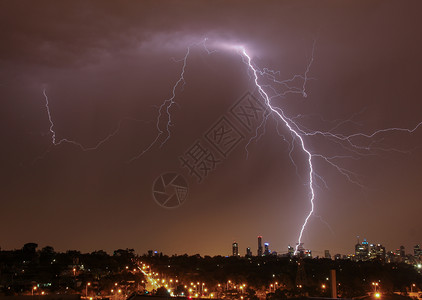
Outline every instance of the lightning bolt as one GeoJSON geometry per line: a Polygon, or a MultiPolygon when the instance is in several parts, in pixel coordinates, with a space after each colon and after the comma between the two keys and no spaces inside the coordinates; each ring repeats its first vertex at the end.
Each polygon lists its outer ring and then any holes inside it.
{"type": "MultiPolygon", "coordinates": [[[[314,207],[315,193],[313,185],[313,176],[314,172],[313,170],[312,155],[310,151],[306,148],[304,140],[297,130],[295,130],[291,124],[295,122],[288,118],[284,115],[283,111],[278,108],[273,107],[271,104],[270,98],[258,81],[258,72],[252,63],[251,58],[247,52],[245,48],[241,48],[241,53],[246,59],[247,64],[249,68],[252,72],[254,77],[254,82],[257,88],[260,95],[264,100],[267,106],[270,110],[273,113],[281,120],[292,134],[292,135],[298,139],[302,150],[307,156],[309,171],[308,175],[309,179],[309,188],[311,195],[310,200],[311,208],[307,215],[303,224],[301,228],[298,240],[298,244],[296,247],[295,252],[296,254],[298,246],[301,242],[302,236],[309,219],[312,215],[314,211],[314,207]]],[[[303,94],[306,95],[306,93],[303,94]]]]}
{"type": "MultiPolygon", "coordinates": [[[[309,74],[314,58],[315,41],[314,41],[311,58],[303,75],[295,75],[291,78],[286,80],[278,80],[279,71],[274,71],[268,68],[260,69],[253,64],[251,56],[245,47],[226,43],[217,43],[222,50],[236,51],[240,56],[242,61],[247,67],[249,76],[253,81],[257,91],[270,112],[256,129],[255,136],[251,138],[245,148],[247,155],[249,143],[253,140],[258,140],[265,132],[265,124],[270,115],[274,117],[277,122],[277,132],[286,142],[287,140],[279,131],[278,124],[282,124],[289,132],[292,138],[290,145],[289,156],[296,168],[292,155],[295,149],[295,144],[299,144],[299,149],[307,157],[307,185],[309,192],[309,200],[310,208],[307,212],[299,232],[295,253],[296,255],[299,246],[302,242],[303,234],[312,215],[321,219],[321,217],[314,214],[316,197],[315,188],[319,187],[315,180],[320,180],[325,188],[329,187],[322,177],[315,171],[314,159],[319,159],[335,169],[349,181],[363,188],[358,175],[345,168],[341,167],[337,161],[343,159],[352,159],[356,160],[363,156],[375,155],[372,151],[389,151],[403,153],[408,153],[400,149],[379,147],[375,146],[379,141],[373,139],[384,133],[395,132],[412,134],[422,126],[422,121],[411,129],[396,127],[381,129],[368,133],[360,132],[346,135],[338,132],[344,124],[350,123],[356,125],[360,125],[353,121],[353,115],[350,119],[339,122],[328,131],[310,129],[300,124],[300,120],[303,116],[288,117],[282,108],[272,104],[272,100],[279,97],[283,97],[290,93],[297,94],[307,97],[306,84],[310,78],[309,74]],[[305,140],[317,136],[322,137],[338,146],[349,154],[341,155],[324,155],[310,150],[305,140]],[[267,84],[260,83],[261,77],[273,84],[267,84]],[[301,87],[296,86],[298,79],[302,81],[301,87]],[[281,91],[272,85],[283,87],[281,91]]],[[[155,123],[157,134],[147,146],[138,154],[130,159],[129,163],[135,161],[156,146],[160,148],[171,138],[172,117],[171,113],[173,106],[177,104],[175,100],[178,91],[183,89],[186,83],[185,74],[192,47],[202,47],[209,55],[217,50],[210,51],[206,45],[207,37],[200,42],[189,45],[182,59],[174,61],[181,63],[180,75],[172,86],[170,97],[166,99],[157,107],[158,113],[155,123]]],[[[64,138],[58,140],[49,104],[49,100],[44,88],[45,105],[49,120],[52,145],[57,146],[63,143],[74,144],[84,151],[96,150],[119,132],[122,120],[119,122],[117,128],[94,146],[86,147],[75,141],[64,138]]],[[[325,122],[322,116],[321,120],[325,122]]]]}
{"type": "MultiPolygon", "coordinates": [[[[422,127],[422,121],[412,128],[400,128],[396,127],[377,130],[370,134],[362,133],[356,133],[348,135],[338,134],[331,133],[342,125],[346,123],[352,122],[352,118],[348,120],[340,122],[329,131],[313,131],[300,125],[291,118],[287,117],[283,110],[279,107],[273,106],[271,102],[272,98],[285,96],[288,93],[301,93],[303,97],[307,97],[305,89],[309,71],[314,58],[315,41],[314,42],[311,59],[305,71],[304,76],[296,75],[291,79],[282,81],[277,80],[275,76],[280,74],[279,71],[273,71],[266,68],[262,71],[253,65],[251,57],[245,48],[241,46],[238,50],[244,62],[253,75],[253,80],[259,94],[272,114],[288,129],[291,134],[293,139],[289,154],[290,158],[295,166],[294,162],[291,155],[294,149],[295,140],[297,140],[302,152],[307,156],[308,176],[308,187],[310,194],[309,202],[310,208],[306,215],[300,230],[295,251],[297,255],[298,247],[302,242],[303,234],[312,215],[314,215],[315,203],[315,186],[314,177],[322,181],[325,187],[328,187],[323,178],[316,173],[314,169],[313,158],[318,158],[322,159],[328,164],[334,168],[351,182],[363,188],[363,186],[357,179],[358,175],[338,165],[334,160],[347,158],[352,159],[359,159],[355,156],[371,155],[370,150],[394,151],[401,153],[407,152],[392,148],[388,149],[374,147],[370,144],[369,146],[361,145],[352,140],[356,138],[372,139],[377,135],[388,132],[396,132],[413,133],[420,127],[422,127]],[[316,153],[312,153],[306,145],[304,138],[310,136],[316,136],[319,135],[325,137],[338,144],[344,149],[351,152],[356,155],[341,155],[327,156],[316,153]],[[286,89],[282,92],[277,92],[275,88],[270,85],[264,85],[259,83],[259,76],[264,76],[274,83],[281,85],[286,89]],[[289,84],[298,78],[304,81],[301,89],[289,84]],[[274,92],[274,96],[270,96],[264,88],[269,88],[270,91],[274,92]]],[[[247,145],[254,139],[259,139],[258,131],[260,127],[264,126],[267,118],[265,118],[257,129],[255,136],[251,138],[247,145]]],[[[322,221],[328,226],[328,222],[322,221]]],[[[320,215],[315,217],[321,219],[320,215]]],[[[280,136],[278,129],[277,125],[277,131],[280,136]]]]}
{"type": "Polygon", "coordinates": [[[53,146],[58,146],[64,143],[70,144],[74,145],[78,147],[83,151],[88,151],[97,150],[101,146],[108,141],[113,137],[117,135],[121,128],[123,121],[128,120],[149,123],[146,121],[140,120],[133,118],[126,117],[119,121],[115,129],[109,134],[92,146],[86,146],[76,141],[65,138],[57,139],[57,135],[55,129],[54,130],[55,125],[53,119],[50,107],[49,100],[46,90],[47,89],[43,89],[43,95],[45,99],[45,107],[47,112],[48,118],[50,124],[49,131],[51,134],[51,141],[53,146]]]}
{"type": "Polygon", "coordinates": [[[187,65],[188,58],[191,52],[191,48],[196,46],[200,46],[209,54],[213,53],[214,51],[209,50],[206,45],[207,38],[205,38],[200,42],[194,43],[189,46],[188,47],[185,54],[183,58],[179,60],[174,60],[177,62],[181,62],[182,64],[181,71],[178,79],[175,83],[172,88],[171,96],[167,100],[166,98],[158,108],[158,115],[156,120],[156,124],[157,134],[150,144],[142,151],[137,155],[131,158],[128,162],[128,164],[138,159],[153,148],[155,145],[160,144],[159,146],[160,148],[168,141],[171,136],[171,129],[172,123],[171,108],[176,104],[175,100],[177,93],[177,89],[183,89],[186,83],[185,78],[185,73],[187,65]],[[160,143],[160,141],[163,135],[163,139],[160,143]],[[164,122],[164,130],[162,127],[164,122]]]}

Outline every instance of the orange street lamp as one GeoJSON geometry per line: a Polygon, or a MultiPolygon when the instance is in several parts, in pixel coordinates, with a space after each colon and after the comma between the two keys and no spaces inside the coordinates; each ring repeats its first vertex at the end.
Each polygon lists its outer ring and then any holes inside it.
{"type": "Polygon", "coordinates": [[[89,281],[86,285],[86,299],[87,297],[88,286],[92,285],[91,284],[89,281]]]}

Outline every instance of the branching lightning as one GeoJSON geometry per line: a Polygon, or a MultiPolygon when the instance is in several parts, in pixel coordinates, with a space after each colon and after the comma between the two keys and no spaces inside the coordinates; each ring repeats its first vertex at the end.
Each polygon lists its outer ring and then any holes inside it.
{"type": "Polygon", "coordinates": [[[157,134],[150,144],[142,151],[137,155],[132,158],[128,161],[130,163],[138,159],[153,148],[154,146],[158,144],[162,147],[168,140],[171,136],[171,130],[172,122],[171,109],[175,103],[176,93],[178,89],[183,89],[186,83],[185,78],[185,72],[189,55],[192,47],[197,46],[202,46],[209,55],[213,52],[209,50],[206,45],[207,38],[198,43],[193,43],[188,47],[184,56],[181,60],[176,60],[176,62],[182,62],[182,66],[180,75],[178,79],[173,86],[171,96],[170,98],[164,100],[158,108],[158,115],[156,120],[156,124],[157,134]],[[160,138],[164,136],[163,140],[160,143],[160,138]],[[162,129],[163,125],[164,122],[164,129],[162,129]]]}
{"type": "MultiPolygon", "coordinates": [[[[348,135],[331,133],[343,124],[352,121],[348,120],[340,122],[329,132],[309,130],[300,125],[291,118],[287,117],[282,109],[271,104],[271,99],[277,97],[284,96],[288,93],[302,93],[303,97],[307,97],[305,89],[309,71],[314,58],[313,54],[315,47],[314,42],[311,59],[303,76],[297,75],[290,80],[280,81],[274,77],[280,73],[271,70],[265,69],[261,71],[253,64],[250,56],[244,47],[241,47],[240,52],[243,57],[242,61],[247,63],[249,70],[253,73],[254,83],[260,95],[271,112],[277,119],[281,121],[290,132],[292,136],[291,148],[289,155],[294,164],[291,154],[294,149],[295,140],[297,140],[302,152],[307,155],[308,173],[308,186],[310,193],[310,208],[301,227],[295,251],[296,255],[299,246],[302,242],[302,237],[310,218],[314,214],[315,202],[315,186],[314,178],[320,179],[326,188],[327,185],[323,178],[314,171],[313,158],[320,158],[334,168],[351,182],[363,188],[363,186],[357,179],[358,175],[336,164],[334,160],[347,158],[352,159],[359,159],[355,156],[351,155],[343,155],[327,156],[320,154],[311,152],[306,146],[304,138],[308,136],[320,135],[330,139],[352,153],[359,155],[370,155],[369,150],[376,150],[404,152],[393,148],[388,149],[371,147],[371,145],[363,146],[353,142],[354,138],[362,138],[371,139],[379,134],[387,132],[403,132],[412,133],[422,126],[422,121],[411,129],[395,127],[377,130],[370,134],[360,133],[356,133],[348,135]],[[258,75],[267,77],[274,83],[284,86],[287,89],[281,93],[276,91],[276,89],[270,85],[263,85],[259,83],[258,75]],[[303,80],[302,90],[295,87],[289,86],[288,82],[292,82],[296,77],[303,80]],[[269,88],[275,95],[270,97],[264,88],[269,88]]],[[[253,138],[258,139],[258,130],[253,138]]],[[[260,127],[266,122],[265,118],[260,127]]]]}
{"type": "Polygon", "coordinates": [[[51,141],[53,146],[58,146],[64,143],[72,144],[78,147],[83,151],[89,151],[96,150],[111,139],[113,137],[117,135],[121,128],[122,122],[126,120],[139,121],[145,122],[146,121],[139,120],[132,118],[125,118],[119,121],[116,127],[116,129],[109,134],[104,138],[97,142],[95,145],[87,147],[76,141],[64,138],[57,140],[55,128],[50,108],[49,99],[46,92],[46,89],[43,89],[43,93],[45,100],[45,107],[47,112],[48,118],[50,125],[49,130],[51,134],[51,141]]]}
{"type": "Polygon", "coordinates": [[[297,251],[298,246],[301,242],[302,236],[309,219],[312,215],[314,211],[314,207],[315,193],[313,183],[313,173],[314,175],[312,160],[312,155],[310,151],[305,147],[305,143],[301,135],[291,125],[293,122],[285,116],[282,110],[274,108],[271,104],[270,98],[259,83],[258,80],[258,72],[256,68],[252,65],[251,59],[247,52],[245,48],[242,48],[241,53],[245,56],[248,66],[253,73],[254,77],[254,82],[257,88],[259,93],[264,100],[269,109],[281,120],[292,134],[298,139],[301,146],[303,152],[307,155],[308,159],[309,173],[309,188],[311,195],[310,200],[311,208],[306,217],[299,234],[298,243],[296,247],[295,251],[297,251]]]}
{"type": "MultiPolygon", "coordinates": [[[[342,159],[359,159],[355,156],[370,155],[371,146],[362,146],[353,142],[353,138],[362,137],[369,139],[382,132],[398,131],[412,133],[422,125],[422,122],[412,129],[396,128],[381,129],[370,134],[358,133],[350,135],[334,134],[334,130],[346,123],[353,123],[352,119],[341,121],[329,131],[317,131],[306,128],[292,118],[287,117],[281,108],[272,105],[271,99],[285,96],[288,94],[300,94],[304,97],[307,98],[306,84],[309,79],[309,73],[314,59],[315,41],[314,41],[311,58],[307,65],[303,75],[295,75],[291,78],[286,80],[278,80],[279,71],[275,71],[265,68],[261,70],[252,64],[252,60],[245,47],[241,46],[222,43],[222,49],[231,51],[236,50],[240,55],[242,60],[247,66],[252,73],[252,78],[260,96],[261,96],[273,116],[285,126],[291,134],[292,138],[289,155],[292,162],[296,166],[292,157],[296,140],[300,146],[300,150],[307,156],[308,174],[308,187],[310,194],[309,202],[311,207],[307,213],[300,229],[295,253],[302,242],[303,234],[310,219],[314,213],[315,205],[315,178],[321,181],[324,187],[328,186],[323,177],[316,173],[314,169],[313,159],[319,158],[334,168],[348,180],[353,183],[363,188],[363,186],[358,179],[358,175],[337,164],[335,160],[342,159]],[[305,141],[306,137],[316,136],[320,135],[333,141],[351,153],[351,155],[343,155],[327,156],[317,153],[313,153],[307,147],[305,141]],[[282,87],[281,91],[269,84],[265,85],[258,82],[261,75],[274,84],[282,87]],[[301,79],[302,84],[299,88],[294,82],[301,79]],[[272,93],[271,97],[265,89],[269,89],[272,93]]],[[[158,116],[156,121],[157,135],[155,139],[141,153],[130,160],[131,161],[139,158],[147,152],[155,145],[159,142],[161,137],[164,136],[164,140],[160,143],[160,147],[165,144],[171,136],[170,128],[172,124],[170,109],[175,104],[176,90],[185,85],[185,73],[188,59],[192,46],[202,45],[208,54],[214,52],[207,49],[205,44],[206,38],[202,42],[193,44],[188,47],[185,55],[181,61],[183,63],[180,75],[173,87],[171,97],[165,100],[158,109],[158,116]],[[163,123],[166,124],[162,130],[163,123]]],[[[256,129],[255,136],[250,139],[245,149],[248,156],[248,145],[253,140],[258,140],[265,132],[265,125],[269,114],[256,129]]],[[[388,149],[393,151],[397,149],[388,149]]]]}
{"type": "MultiPolygon", "coordinates": [[[[354,116],[347,120],[340,121],[328,131],[311,129],[304,126],[300,123],[301,115],[289,117],[283,109],[272,103],[274,99],[293,93],[307,97],[306,84],[310,78],[309,74],[314,58],[315,43],[314,41],[311,58],[307,65],[303,75],[295,75],[291,78],[286,80],[278,80],[279,72],[267,68],[259,69],[252,61],[251,54],[242,46],[225,43],[216,43],[217,47],[227,51],[236,51],[245,65],[257,91],[270,112],[256,129],[255,134],[249,141],[245,148],[248,155],[248,145],[253,140],[257,141],[265,132],[265,126],[270,114],[277,122],[277,132],[284,140],[288,142],[279,129],[279,124],[286,128],[291,136],[289,156],[296,168],[297,174],[299,173],[293,158],[292,153],[298,149],[306,156],[307,174],[306,184],[309,191],[309,200],[310,208],[307,212],[299,232],[295,254],[298,250],[298,246],[302,243],[303,235],[311,216],[322,217],[314,215],[316,194],[315,189],[320,187],[316,181],[320,181],[325,188],[329,188],[323,177],[315,171],[314,160],[320,160],[333,168],[350,182],[364,188],[357,174],[341,166],[338,162],[344,159],[358,160],[363,156],[375,155],[372,151],[392,151],[402,153],[407,153],[401,149],[379,147],[375,146],[378,142],[375,138],[383,133],[396,132],[412,134],[422,126],[422,121],[411,129],[395,127],[376,130],[371,133],[358,132],[351,134],[338,133],[343,125],[348,123],[358,125],[353,119],[354,116]],[[308,138],[319,137],[323,138],[328,142],[346,152],[341,155],[325,155],[310,149],[308,138]],[[265,79],[267,83],[261,83],[261,79],[265,79]],[[297,81],[302,81],[299,87],[297,81]]],[[[161,147],[171,138],[171,129],[173,125],[171,111],[176,102],[176,93],[186,85],[185,74],[192,47],[200,46],[209,54],[214,53],[206,47],[207,38],[200,42],[191,44],[187,49],[182,59],[175,61],[182,63],[180,75],[172,87],[170,97],[166,99],[157,107],[158,113],[155,123],[157,133],[154,139],[138,154],[130,159],[129,163],[135,161],[156,146],[161,147]]],[[[119,132],[121,125],[121,121],[113,132],[93,146],[86,147],[75,141],[64,138],[58,140],[56,135],[55,126],[49,105],[49,100],[44,88],[45,105],[49,120],[52,145],[57,146],[63,143],[68,143],[78,146],[82,151],[96,150],[119,132]]],[[[329,225],[324,221],[330,229],[329,225]]]]}

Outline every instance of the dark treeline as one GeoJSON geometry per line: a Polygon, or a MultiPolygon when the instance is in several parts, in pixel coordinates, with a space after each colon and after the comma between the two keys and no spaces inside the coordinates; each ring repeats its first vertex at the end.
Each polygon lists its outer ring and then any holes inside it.
{"type": "Polygon", "coordinates": [[[124,288],[125,293],[143,280],[142,273],[132,271],[136,266],[134,249],[117,249],[111,256],[102,250],[89,253],[84,253],[74,250],[70,250],[63,253],[55,252],[53,247],[49,246],[39,249],[37,243],[27,243],[20,250],[0,251],[0,292],[5,295],[32,293],[37,294],[50,292],[68,294],[80,293],[97,294],[109,292],[113,287],[124,288]],[[89,289],[85,288],[88,283],[89,289]]]}

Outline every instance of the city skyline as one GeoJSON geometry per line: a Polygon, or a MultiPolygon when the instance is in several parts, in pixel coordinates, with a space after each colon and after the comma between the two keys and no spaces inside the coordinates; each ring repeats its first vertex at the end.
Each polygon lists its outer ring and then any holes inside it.
{"type": "MultiPolygon", "coordinates": [[[[278,251],[270,248],[270,242],[264,242],[265,247],[260,249],[260,240],[262,244],[262,236],[258,236],[258,247],[254,250],[250,246],[244,247],[244,253],[241,247],[237,241],[233,241],[230,254],[224,253],[219,253],[212,256],[219,256],[228,257],[232,256],[237,257],[257,257],[274,256],[283,257],[290,256],[316,258],[326,258],[335,259],[339,258],[343,259],[360,260],[373,259],[370,255],[371,249],[377,249],[377,247],[382,247],[384,258],[388,258],[388,254],[396,255],[403,258],[409,255],[411,256],[420,257],[422,256],[422,249],[419,243],[408,249],[402,245],[391,249],[387,248],[380,243],[369,243],[365,237],[361,243],[358,237],[358,243],[353,245],[352,251],[345,253],[332,253],[329,248],[322,251],[318,250],[314,251],[313,249],[306,248],[302,242],[299,246],[296,254],[295,251],[295,247],[293,247],[289,244],[283,249],[278,251]]],[[[134,254],[142,256],[143,255],[153,256],[162,255],[187,255],[185,254],[207,256],[207,254],[195,253],[165,253],[156,248],[152,250],[147,247],[148,250],[144,252],[140,252],[135,249],[128,247],[126,250],[130,249],[134,254]]],[[[47,248],[55,249],[53,245],[38,245],[38,243],[28,242],[21,246],[30,245],[37,245],[38,249],[47,248]]],[[[59,252],[76,251],[81,251],[72,247],[68,249],[60,249],[59,252]]],[[[5,249],[0,247],[0,251],[14,251],[20,249],[21,247],[10,249],[5,249]]],[[[97,249],[93,251],[88,251],[85,253],[94,253],[97,251],[104,251],[103,249],[97,249]]],[[[117,248],[110,251],[106,251],[106,253],[115,253],[117,248]]]]}
{"type": "Polygon", "coordinates": [[[255,2],[218,2],[212,7],[202,2],[187,1],[185,8],[169,1],[118,6],[108,3],[79,1],[51,5],[28,2],[19,3],[6,2],[0,13],[5,24],[1,30],[5,46],[0,51],[0,89],[3,101],[1,139],[2,176],[0,222],[0,247],[14,250],[29,241],[61,250],[76,248],[85,252],[131,248],[142,254],[152,248],[170,254],[230,255],[233,241],[238,242],[239,255],[244,255],[247,247],[257,254],[256,236],[262,236],[261,251],[265,252],[265,242],[270,242],[270,249],[282,253],[299,242],[321,257],[328,248],[331,254],[352,254],[357,235],[382,244],[388,249],[410,248],[422,242],[419,220],[421,211],[422,119],[418,85],[422,46],[418,1],[400,7],[393,1],[369,4],[363,1],[313,3],[308,1],[259,3],[255,2]],[[233,132],[225,147],[218,148],[213,139],[225,125],[233,132]],[[193,172],[192,161],[198,162],[198,150],[202,151],[202,174],[193,172]]]}

